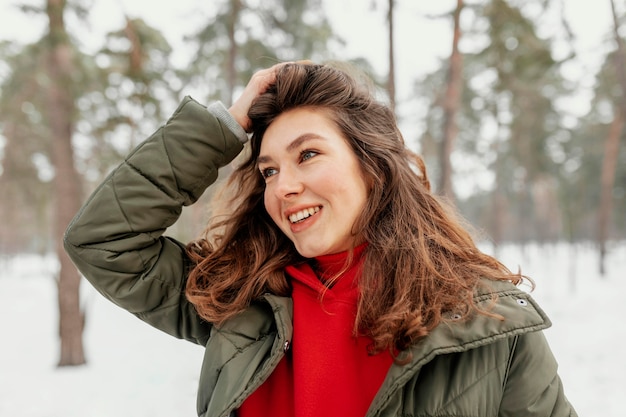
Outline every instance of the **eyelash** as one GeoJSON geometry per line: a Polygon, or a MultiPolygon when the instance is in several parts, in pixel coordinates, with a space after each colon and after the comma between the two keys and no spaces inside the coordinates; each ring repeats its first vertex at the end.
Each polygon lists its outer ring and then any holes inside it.
{"type": "MultiPolygon", "coordinates": [[[[318,152],[310,149],[305,149],[300,152],[299,157],[299,162],[304,162],[314,157],[318,154],[318,152]]],[[[276,174],[269,173],[272,171],[277,171],[275,168],[269,167],[260,170],[261,176],[265,179],[266,179],[276,174]]]]}
{"type": "Polygon", "coordinates": [[[261,175],[264,179],[266,179],[273,175],[268,174],[269,171],[275,171],[275,169],[273,168],[265,168],[260,171],[261,175]]]}
{"type": "Polygon", "coordinates": [[[307,149],[300,152],[300,161],[303,162],[317,155],[319,153],[313,150],[307,149]],[[308,154],[312,154],[310,157],[306,158],[304,156],[308,154]]]}

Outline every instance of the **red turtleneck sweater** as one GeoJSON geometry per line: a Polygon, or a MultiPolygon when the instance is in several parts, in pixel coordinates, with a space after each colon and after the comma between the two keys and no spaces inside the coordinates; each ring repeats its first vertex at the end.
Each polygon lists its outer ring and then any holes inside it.
{"type": "Polygon", "coordinates": [[[239,417],[330,417],[334,416],[349,417],[363,417],[380,387],[393,360],[387,351],[371,357],[366,350],[372,339],[352,336],[359,293],[357,285],[360,272],[361,256],[365,246],[363,245],[355,249],[354,262],[329,289],[323,283],[325,279],[340,271],[347,257],[347,252],[317,257],[315,271],[308,263],[287,267],[286,271],[291,280],[293,289],[294,315],[293,321],[294,331],[290,349],[270,377],[243,404],[239,410],[239,417]]]}

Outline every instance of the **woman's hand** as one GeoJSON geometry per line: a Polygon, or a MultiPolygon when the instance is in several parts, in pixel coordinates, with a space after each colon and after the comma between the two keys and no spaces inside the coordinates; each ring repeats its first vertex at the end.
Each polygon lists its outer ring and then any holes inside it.
{"type": "Polygon", "coordinates": [[[287,62],[277,64],[269,68],[261,70],[255,73],[250,80],[241,95],[232,105],[229,109],[229,111],[233,117],[242,127],[247,133],[250,133],[251,127],[251,122],[247,115],[249,109],[254,99],[267,90],[267,89],[275,80],[277,72],[280,68],[289,63],[287,62]]]}

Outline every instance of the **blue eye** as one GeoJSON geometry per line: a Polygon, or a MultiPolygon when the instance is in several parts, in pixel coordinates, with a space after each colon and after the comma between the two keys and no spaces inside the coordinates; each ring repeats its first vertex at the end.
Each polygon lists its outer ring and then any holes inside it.
{"type": "Polygon", "coordinates": [[[260,170],[262,177],[266,179],[274,175],[278,172],[275,168],[266,168],[260,170]]]}
{"type": "Polygon", "coordinates": [[[317,155],[318,153],[312,150],[305,150],[300,153],[300,157],[301,161],[305,161],[317,155]]]}

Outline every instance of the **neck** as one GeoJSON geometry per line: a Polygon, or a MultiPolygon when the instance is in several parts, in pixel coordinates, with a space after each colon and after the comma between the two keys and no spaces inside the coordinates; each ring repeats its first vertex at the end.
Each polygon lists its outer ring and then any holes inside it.
{"type": "Polygon", "coordinates": [[[352,268],[356,266],[360,263],[364,251],[368,244],[364,243],[350,250],[345,251],[333,254],[323,255],[314,258],[311,263],[311,266],[322,281],[332,280],[339,277],[352,268]]]}

